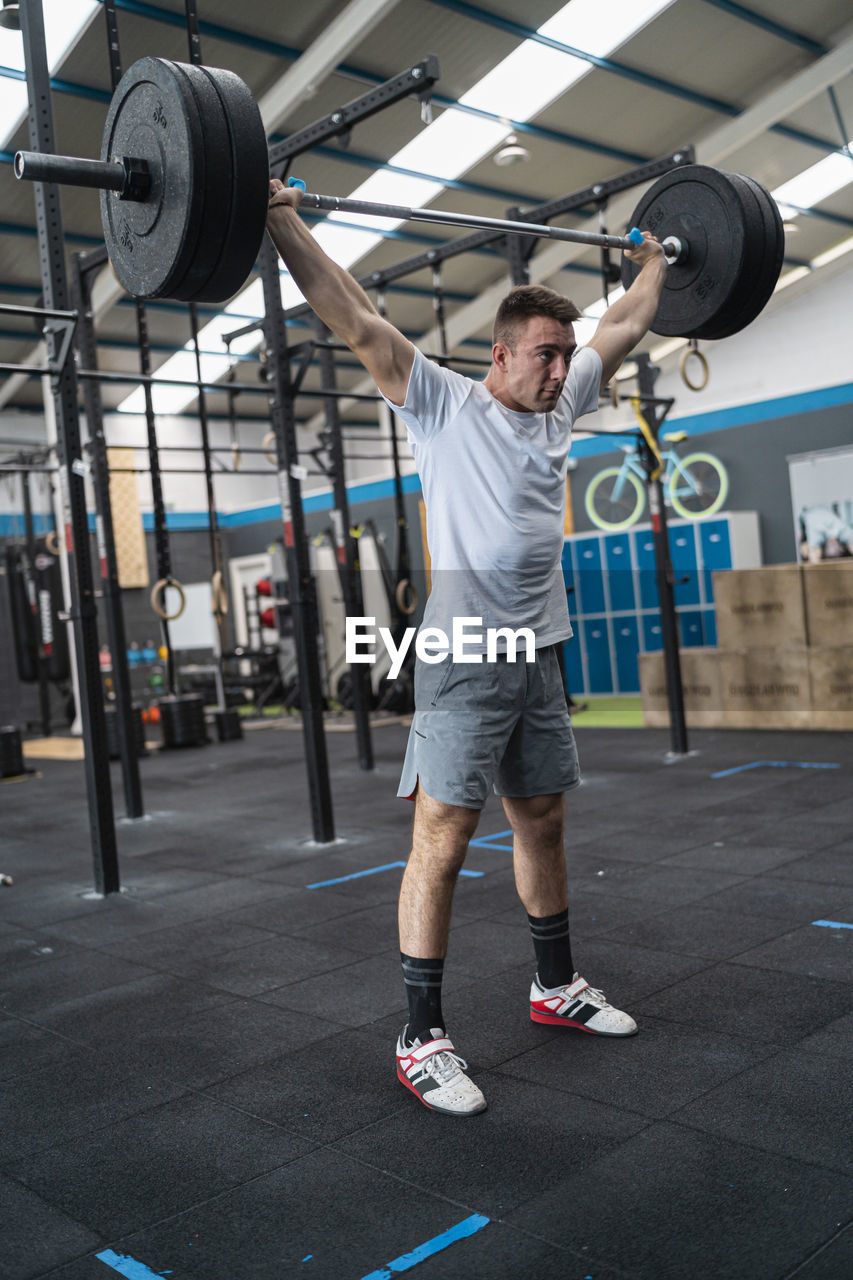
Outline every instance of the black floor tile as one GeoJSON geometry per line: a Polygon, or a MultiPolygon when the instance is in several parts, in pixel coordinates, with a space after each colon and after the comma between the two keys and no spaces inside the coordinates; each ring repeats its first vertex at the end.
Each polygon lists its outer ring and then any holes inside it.
{"type": "Polygon", "coordinates": [[[395,1011],[401,1026],[405,1020],[406,998],[397,953],[393,956],[359,958],[339,973],[313,977],[266,992],[258,999],[266,1004],[274,1005],[282,1011],[299,1011],[315,1020],[328,1020],[329,1026],[357,1027],[395,1011]]]}
{"type": "Polygon", "coordinates": [[[6,1167],[23,1157],[111,1125],[129,1116],[151,1109],[184,1093],[184,1089],[107,1052],[68,1046],[65,1053],[52,1063],[15,1080],[13,1088],[14,1106],[6,1106],[0,1138],[0,1164],[6,1167]]]}
{"type": "Polygon", "coordinates": [[[0,1251],[0,1280],[35,1280],[72,1257],[103,1245],[97,1233],[63,1212],[15,1180],[0,1174],[0,1198],[3,1208],[2,1247],[0,1251]]]}
{"type": "Polygon", "coordinates": [[[834,930],[828,927],[810,924],[737,955],[738,964],[799,974],[841,982],[853,982],[853,930],[834,930]]]}
{"type": "Polygon", "coordinates": [[[853,1076],[839,1064],[829,1081],[824,1065],[814,1055],[789,1049],[751,1067],[737,1077],[683,1108],[678,1122],[766,1150],[848,1174],[853,1174],[853,1151],[849,1138],[849,1118],[853,1109],[853,1076]]]}
{"type": "MultiPolygon", "coordinates": [[[[282,1280],[286,1277],[314,1276],[326,1280],[357,1280],[415,1249],[479,1211],[468,1200],[454,1201],[443,1195],[432,1196],[416,1189],[408,1179],[397,1179],[333,1150],[319,1150],[152,1228],[112,1243],[113,1248],[161,1272],[173,1269],[176,1275],[214,1280],[282,1280]]],[[[464,1254],[468,1242],[463,1239],[449,1248],[464,1254]]]]}
{"type": "Polygon", "coordinates": [[[281,1126],[320,1145],[365,1128],[407,1106],[407,1100],[397,1080],[393,1039],[381,1051],[375,1038],[355,1029],[344,1030],[209,1087],[208,1096],[281,1126]]]}
{"type": "Polygon", "coordinates": [[[9,1165],[9,1174],[72,1218],[109,1239],[146,1227],[295,1159],[311,1150],[311,1144],[267,1123],[193,1094],[164,1104],[9,1165]]]}
{"type": "Polygon", "coordinates": [[[496,1069],[501,1073],[563,1092],[574,1098],[588,1098],[653,1119],[664,1119],[729,1079],[735,1078],[762,1059],[779,1051],[774,1046],[758,1045],[716,1032],[698,1031],[650,1019],[644,1019],[639,1034],[621,1041],[604,1039],[569,1030],[556,1029],[547,1043],[521,1054],[496,1069]]]}
{"type": "Polygon", "coordinates": [[[707,1027],[750,1040],[791,1045],[853,1009],[853,991],[849,985],[818,980],[801,975],[784,974],[727,963],[687,979],[638,1003],[632,1012],[639,1017],[646,1013],[690,1026],[707,1027]]]}
{"type": "Polygon", "coordinates": [[[853,1275],[853,1222],[848,1222],[839,1231],[833,1239],[802,1264],[796,1273],[797,1280],[836,1280],[853,1275]]]}
{"type": "Polygon", "coordinates": [[[752,916],[709,908],[703,903],[686,905],[624,924],[604,936],[603,941],[613,940],[643,948],[657,949],[714,960],[730,959],[762,942],[775,938],[787,931],[788,926],[780,920],[764,916],[752,916]]]}
{"type": "Polygon", "coordinates": [[[834,1234],[840,1221],[849,1220],[852,1181],[835,1173],[690,1130],[663,1121],[638,1134],[578,1173],[563,1171],[546,1193],[506,1216],[509,1223],[576,1250],[586,1248],[593,1259],[622,1269],[635,1280],[683,1280],[687,1277],[712,1277],[716,1280],[779,1280],[788,1274],[794,1260],[802,1260],[834,1234]]]}
{"type": "Polygon", "coordinates": [[[555,1170],[580,1172],[607,1150],[614,1150],[649,1122],[642,1117],[589,1100],[576,1100],[569,1106],[563,1092],[489,1071],[473,1073],[487,1100],[488,1111],[466,1120],[426,1113],[422,1103],[397,1085],[408,1106],[386,1119],[333,1143],[334,1149],[410,1181],[427,1191],[475,1204],[479,1212],[503,1217],[514,1207],[543,1195],[553,1183],[555,1170]]]}

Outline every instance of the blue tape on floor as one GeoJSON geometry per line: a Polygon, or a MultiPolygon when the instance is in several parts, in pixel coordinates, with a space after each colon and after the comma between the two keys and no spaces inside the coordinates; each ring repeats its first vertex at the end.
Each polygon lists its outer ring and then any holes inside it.
{"type": "Polygon", "coordinates": [[[131,1280],[161,1280],[164,1275],[171,1274],[171,1272],[154,1272],[144,1264],[126,1255],[118,1254],[108,1249],[94,1255],[100,1260],[115,1271],[131,1280]]]}
{"type": "Polygon", "coordinates": [[[513,852],[512,845],[500,844],[495,842],[503,839],[508,836],[512,837],[513,833],[511,829],[509,830],[500,832],[474,839],[469,842],[469,847],[486,848],[495,849],[506,852],[513,852]]]}
{"type": "MultiPolygon", "coordinates": [[[[322,882],[318,882],[305,886],[310,890],[326,887],[369,876],[381,872],[396,868],[405,868],[406,863],[399,861],[366,869],[362,871],[322,882]]],[[[458,873],[462,876],[481,878],[486,873],[464,869],[458,873]]]]}
{"type": "Polygon", "coordinates": [[[720,778],[757,768],[766,767],[793,768],[826,769],[838,769],[842,766],[836,763],[783,762],[779,761],[759,761],[711,774],[711,778],[720,778]]]}
{"type": "Polygon", "coordinates": [[[841,929],[853,929],[853,923],[848,923],[825,920],[817,920],[812,922],[813,926],[817,926],[841,929]]]}
{"type": "Polygon", "coordinates": [[[306,888],[310,890],[342,883],[392,869],[405,867],[405,863],[399,861],[374,867],[355,873],[322,882],[319,882],[307,885],[306,888]]]}
{"type": "Polygon", "coordinates": [[[364,1276],[361,1280],[392,1280],[393,1275],[407,1271],[426,1259],[443,1250],[459,1240],[473,1235],[487,1225],[491,1219],[482,1215],[475,1214],[421,1245],[411,1252],[388,1263],[383,1267],[364,1276]]]}

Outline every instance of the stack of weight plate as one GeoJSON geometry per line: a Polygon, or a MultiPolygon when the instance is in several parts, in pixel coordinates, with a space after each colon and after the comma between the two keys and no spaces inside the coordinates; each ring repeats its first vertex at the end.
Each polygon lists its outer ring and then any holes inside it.
{"type": "Polygon", "coordinates": [[[101,192],[101,211],[108,253],[119,280],[129,293],[145,298],[167,297],[185,301],[225,301],[247,280],[263,237],[268,200],[268,147],[259,109],[245,83],[229,71],[145,57],[131,65],[117,87],[104,126],[101,155],[106,162],[127,156],[146,161],[153,180],[148,198],[143,202],[123,201],[114,192],[101,192]]]}
{"type": "Polygon", "coordinates": [[[198,694],[170,695],[158,700],[163,743],[163,749],[201,746],[208,742],[204,712],[204,698],[198,694]]]}
{"type": "Polygon", "coordinates": [[[10,777],[22,775],[25,771],[23,756],[20,730],[14,726],[1,726],[0,731],[0,777],[10,777]]]}
{"type": "MultiPolygon", "coordinates": [[[[688,244],[687,257],[669,265],[661,302],[651,330],[659,335],[721,340],[742,329],[756,318],[772,295],[781,269],[785,245],[783,225],[776,202],[762,185],[748,177],[701,165],[683,166],[662,177],[645,194],[632,215],[636,226],[655,235],[661,241],[673,236],[688,244]]],[[[622,261],[622,282],[627,289],[640,270],[629,258],[622,261]]]]}
{"type": "MultiPolygon", "coordinates": [[[[105,707],[106,731],[109,759],[114,760],[120,759],[121,754],[118,715],[117,708],[113,706],[105,707]]],[[[142,718],[142,704],[133,704],[131,711],[131,728],[132,738],[137,757],[146,755],[145,730],[142,718]]]]}

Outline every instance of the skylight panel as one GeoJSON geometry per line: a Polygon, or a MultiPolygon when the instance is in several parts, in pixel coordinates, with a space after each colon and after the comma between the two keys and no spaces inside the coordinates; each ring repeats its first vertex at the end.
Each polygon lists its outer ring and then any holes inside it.
{"type": "Polygon", "coordinates": [[[606,5],[600,0],[573,0],[539,28],[539,34],[602,57],[613,51],[672,4],[674,0],[606,0],[606,5]]]}
{"type": "MultiPolygon", "coordinates": [[[[101,6],[94,0],[44,0],[45,40],[48,66],[51,73],[56,70],[101,6]]],[[[27,92],[25,83],[11,80],[6,76],[0,85],[0,117],[7,122],[3,132],[4,141],[8,141],[16,131],[27,111],[27,92]]],[[[3,27],[0,31],[0,65],[23,71],[25,67],[22,34],[3,27]]]]}
{"type": "Polygon", "coordinates": [[[471,107],[524,123],[544,108],[590,70],[590,65],[585,61],[529,40],[524,42],[470,90],[459,99],[460,105],[471,107]]]}
{"type": "MultiPolygon", "coordinates": [[[[838,152],[825,157],[773,191],[772,195],[779,205],[783,218],[789,219],[797,216],[798,210],[811,208],[846,185],[853,181],[853,160],[846,154],[838,152]]],[[[853,148],[853,140],[846,145],[853,148]]]]}

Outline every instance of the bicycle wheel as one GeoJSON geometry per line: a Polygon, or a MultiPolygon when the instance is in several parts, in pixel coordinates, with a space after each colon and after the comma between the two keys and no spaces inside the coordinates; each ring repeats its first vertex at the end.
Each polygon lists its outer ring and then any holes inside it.
{"type": "Polygon", "coordinates": [[[721,461],[709,453],[696,453],[678,459],[669,482],[669,497],[672,506],[680,516],[690,519],[701,519],[712,515],[722,507],[728,492],[728,474],[721,461]]]}
{"type": "Polygon", "coordinates": [[[585,509],[591,521],[600,528],[609,531],[618,531],[633,525],[639,518],[645,502],[645,495],[642,483],[632,472],[622,468],[612,467],[603,470],[595,475],[587,487],[585,498],[585,509]]]}

